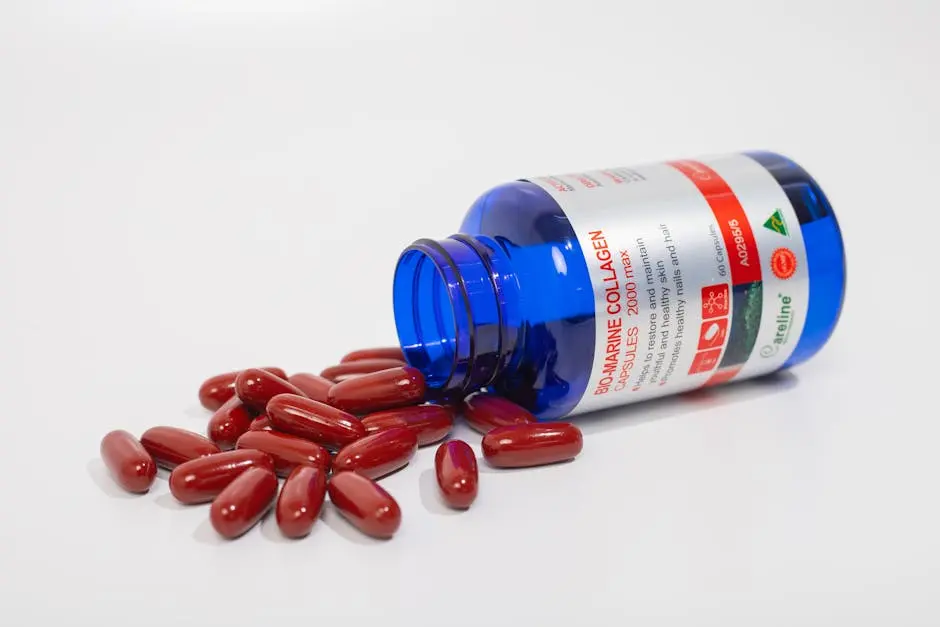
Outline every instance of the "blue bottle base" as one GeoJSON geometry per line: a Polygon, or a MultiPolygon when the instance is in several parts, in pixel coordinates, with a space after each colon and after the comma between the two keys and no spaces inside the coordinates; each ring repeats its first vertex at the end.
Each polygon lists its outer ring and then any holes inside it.
{"type": "Polygon", "coordinates": [[[834,331],[840,317],[846,289],[846,270],[844,245],[839,225],[828,199],[814,179],[800,166],[786,157],[771,152],[750,152],[746,154],[760,164],[771,173],[785,192],[798,217],[806,251],[809,276],[809,304],[805,324],[795,350],[784,367],[790,367],[805,361],[817,353],[826,343],[834,331]]]}

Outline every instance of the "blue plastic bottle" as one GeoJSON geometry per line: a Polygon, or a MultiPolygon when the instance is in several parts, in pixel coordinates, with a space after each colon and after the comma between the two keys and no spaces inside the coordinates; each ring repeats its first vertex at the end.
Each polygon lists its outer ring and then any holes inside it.
{"type": "Polygon", "coordinates": [[[545,420],[759,375],[795,365],[813,356],[831,336],[840,314],[845,288],[844,248],[836,218],[824,193],[806,171],[789,159],[773,153],[755,152],[709,158],[534,178],[503,184],[483,194],[471,207],[457,235],[441,240],[420,239],[402,253],[394,277],[394,312],[399,339],[409,363],[423,372],[432,390],[463,395],[487,387],[523,405],[545,420]]]}

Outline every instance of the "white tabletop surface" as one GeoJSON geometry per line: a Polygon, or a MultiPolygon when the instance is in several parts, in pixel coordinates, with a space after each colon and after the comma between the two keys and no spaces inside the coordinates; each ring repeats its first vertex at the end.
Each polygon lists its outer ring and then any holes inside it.
{"type": "MultiPolygon", "coordinates": [[[[0,4],[0,391],[6,435],[0,441],[0,609],[3,625],[278,625],[281,618],[312,625],[940,625],[940,414],[937,410],[937,181],[940,176],[940,5],[935,0],[858,3],[793,0],[786,2],[451,2],[309,1],[85,2],[11,1],[0,4]],[[195,400],[198,384],[210,374],[259,364],[317,372],[349,349],[394,341],[389,274],[400,250],[417,237],[449,235],[477,193],[522,176],[763,147],[792,155],[820,179],[838,212],[847,244],[851,280],[843,318],[830,344],[811,362],[773,380],[732,385],[704,398],[667,400],[582,418],[585,452],[575,463],[512,473],[483,468],[479,501],[466,513],[447,512],[435,494],[432,447],[385,483],[405,511],[401,531],[390,543],[365,539],[329,510],[310,537],[298,542],[283,541],[271,519],[236,542],[222,542],[209,526],[206,508],[176,506],[162,472],[150,494],[130,497],[114,487],[98,457],[98,441],[107,430],[167,424],[203,430],[208,416],[195,400]]],[[[458,428],[478,448],[480,438],[458,428]]]]}

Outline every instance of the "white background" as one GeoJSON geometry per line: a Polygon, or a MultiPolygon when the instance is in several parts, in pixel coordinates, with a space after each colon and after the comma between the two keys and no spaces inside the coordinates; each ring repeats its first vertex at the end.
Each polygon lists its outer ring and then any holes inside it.
{"type": "Polygon", "coordinates": [[[0,445],[0,609],[4,625],[277,625],[280,618],[315,625],[826,625],[849,624],[937,625],[940,620],[940,417],[937,408],[937,177],[940,170],[940,5],[934,0],[878,2],[598,2],[300,1],[51,2],[6,0],[0,6],[0,385],[5,433],[0,445]],[[696,402],[674,399],[582,418],[586,450],[575,463],[529,471],[482,472],[480,499],[468,513],[450,514],[438,502],[431,472],[433,448],[421,450],[410,468],[384,481],[405,511],[401,531],[390,543],[367,540],[329,510],[308,539],[287,543],[269,520],[237,542],[221,542],[207,523],[207,508],[175,506],[162,475],[149,495],[131,498],[114,488],[98,459],[98,441],[107,430],[169,424],[203,430],[207,417],[196,402],[196,388],[208,374],[261,364],[317,372],[348,349],[394,341],[389,278],[399,251],[416,237],[449,235],[477,193],[511,178],[754,148],[790,153],[819,178],[838,211],[848,249],[851,288],[833,341],[810,363],[770,381],[732,385],[696,402]]]}

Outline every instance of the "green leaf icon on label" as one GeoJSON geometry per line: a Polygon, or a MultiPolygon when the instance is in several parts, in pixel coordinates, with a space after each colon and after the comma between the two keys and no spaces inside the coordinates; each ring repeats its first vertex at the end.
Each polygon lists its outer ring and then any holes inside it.
{"type": "Polygon", "coordinates": [[[762,225],[766,228],[784,236],[789,236],[788,228],[781,212],[778,208],[762,225]]]}

